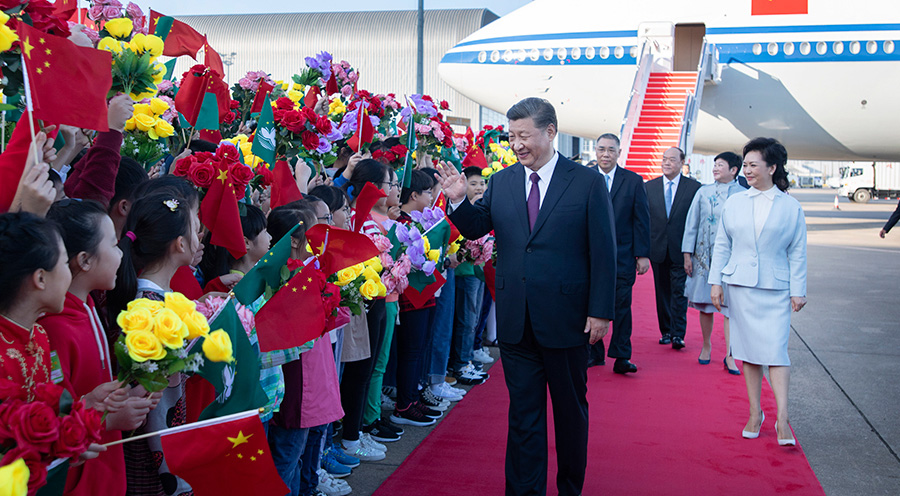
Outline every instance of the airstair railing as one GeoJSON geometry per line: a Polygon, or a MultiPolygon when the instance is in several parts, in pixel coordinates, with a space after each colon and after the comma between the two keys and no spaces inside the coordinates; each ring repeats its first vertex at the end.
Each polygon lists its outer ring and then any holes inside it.
{"type": "Polygon", "coordinates": [[[700,60],[698,64],[697,77],[694,90],[686,95],[686,101],[682,118],[681,131],[679,138],[679,146],[688,157],[692,152],[695,136],[696,123],[699,115],[701,99],[706,79],[714,79],[717,68],[716,45],[708,42],[704,37],[700,60]]]}
{"type": "Polygon", "coordinates": [[[621,157],[620,164],[627,164],[630,144],[633,138],[634,129],[637,127],[645,94],[654,60],[654,53],[650,45],[656,41],[643,40],[641,45],[640,54],[637,59],[637,67],[630,94],[629,100],[620,130],[620,145],[621,157]]]}

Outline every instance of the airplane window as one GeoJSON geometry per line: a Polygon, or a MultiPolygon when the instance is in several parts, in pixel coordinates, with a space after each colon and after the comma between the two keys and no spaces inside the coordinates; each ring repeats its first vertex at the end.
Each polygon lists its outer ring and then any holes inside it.
{"type": "Polygon", "coordinates": [[[787,55],[791,55],[793,54],[795,49],[794,44],[793,42],[786,42],[784,45],[783,49],[785,54],[787,55]]]}
{"type": "Polygon", "coordinates": [[[526,51],[525,53],[524,49],[519,49],[516,53],[516,59],[521,62],[525,60],[526,56],[526,51]]]}
{"type": "Polygon", "coordinates": [[[503,56],[503,60],[506,62],[510,62],[512,59],[512,52],[508,49],[504,51],[503,56]]]}
{"type": "Polygon", "coordinates": [[[874,54],[877,50],[877,43],[874,41],[868,41],[867,44],[866,48],[868,53],[870,54],[874,54]]]}
{"type": "Polygon", "coordinates": [[[552,59],[553,55],[553,49],[549,48],[545,48],[543,52],[543,58],[548,61],[552,59]]]}
{"type": "Polygon", "coordinates": [[[609,56],[609,47],[600,47],[600,57],[603,59],[607,59],[609,56]]]}
{"type": "Polygon", "coordinates": [[[852,41],[850,44],[849,49],[852,54],[858,54],[860,51],[860,43],[857,41],[852,41]]]}
{"type": "Polygon", "coordinates": [[[567,49],[562,47],[557,50],[557,56],[559,60],[563,60],[567,57],[568,53],[567,49]]]}
{"type": "Polygon", "coordinates": [[[595,56],[595,52],[596,52],[594,47],[587,47],[585,51],[585,56],[589,59],[593,59],[595,56]]]}
{"type": "Polygon", "coordinates": [[[571,54],[573,59],[576,60],[580,59],[581,55],[581,48],[579,47],[575,47],[571,49],[571,54]]]}
{"type": "Polygon", "coordinates": [[[816,46],[816,50],[819,55],[823,55],[826,53],[827,49],[827,45],[825,42],[819,41],[816,46]]]}
{"type": "Polygon", "coordinates": [[[844,47],[843,42],[839,41],[837,41],[832,44],[832,50],[835,54],[839,55],[842,54],[844,47]]]}
{"type": "Polygon", "coordinates": [[[491,52],[490,61],[495,63],[499,61],[500,57],[500,55],[499,51],[495,50],[491,52]]]}
{"type": "Polygon", "coordinates": [[[774,42],[770,42],[767,47],[767,51],[769,55],[773,56],[777,54],[778,52],[778,44],[774,42]]]}
{"type": "Polygon", "coordinates": [[[888,40],[884,42],[883,47],[885,54],[889,54],[893,53],[894,49],[894,42],[890,40],[888,40]]]}
{"type": "Polygon", "coordinates": [[[637,54],[637,46],[632,46],[629,51],[630,57],[635,58],[636,58],[637,54]]]}
{"type": "Polygon", "coordinates": [[[811,48],[809,42],[803,41],[800,45],[800,50],[801,54],[806,55],[810,54],[810,50],[811,48]]]}
{"type": "Polygon", "coordinates": [[[486,61],[487,57],[487,55],[485,51],[481,51],[478,56],[478,60],[480,63],[484,63],[486,61]]]}
{"type": "Polygon", "coordinates": [[[623,57],[624,53],[624,48],[620,46],[617,46],[614,51],[616,59],[620,59],[623,57]]]}
{"type": "Polygon", "coordinates": [[[540,55],[539,50],[535,48],[532,48],[529,53],[529,57],[532,61],[536,61],[539,59],[540,55]]]}

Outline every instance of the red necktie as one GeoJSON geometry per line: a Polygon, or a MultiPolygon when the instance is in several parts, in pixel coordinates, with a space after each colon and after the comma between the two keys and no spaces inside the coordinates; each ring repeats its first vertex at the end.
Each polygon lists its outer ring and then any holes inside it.
{"type": "Polygon", "coordinates": [[[530,230],[533,230],[540,208],[540,191],[538,185],[539,177],[536,172],[531,172],[530,179],[532,184],[527,202],[527,206],[530,230]]]}

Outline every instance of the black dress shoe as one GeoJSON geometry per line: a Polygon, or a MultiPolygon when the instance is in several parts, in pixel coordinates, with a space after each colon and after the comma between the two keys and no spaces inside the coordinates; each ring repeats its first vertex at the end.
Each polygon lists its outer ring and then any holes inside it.
{"type": "Polygon", "coordinates": [[[672,343],[672,339],[671,335],[667,334],[665,334],[660,338],[659,343],[661,345],[667,345],[672,343]]]}
{"type": "Polygon", "coordinates": [[[633,373],[637,372],[637,366],[631,362],[627,359],[617,359],[613,367],[613,371],[618,374],[622,374],[633,373]]]}
{"type": "Polygon", "coordinates": [[[601,366],[605,365],[605,359],[601,359],[599,360],[592,358],[590,358],[587,363],[588,368],[596,366],[601,366]]]}
{"type": "Polygon", "coordinates": [[[671,340],[672,348],[677,350],[685,347],[685,344],[683,339],[679,337],[673,337],[671,340]]]}

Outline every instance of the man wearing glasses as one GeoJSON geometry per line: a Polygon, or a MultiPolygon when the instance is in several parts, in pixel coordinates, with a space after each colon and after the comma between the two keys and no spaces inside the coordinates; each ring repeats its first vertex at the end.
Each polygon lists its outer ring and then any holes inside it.
{"type": "Polygon", "coordinates": [[[673,349],[678,350],[684,347],[688,301],[684,293],[686,280],[681,247],[687,213],[693,198],[700,186],[698,181],[682,175],[685,155],[683,151],[675,146],[665,150],[662,160],[662,175],[645,183],[650,213],[650,258],[654,281],[658,321],[661,334],[659,345],[671,345],[673,349]]]}

